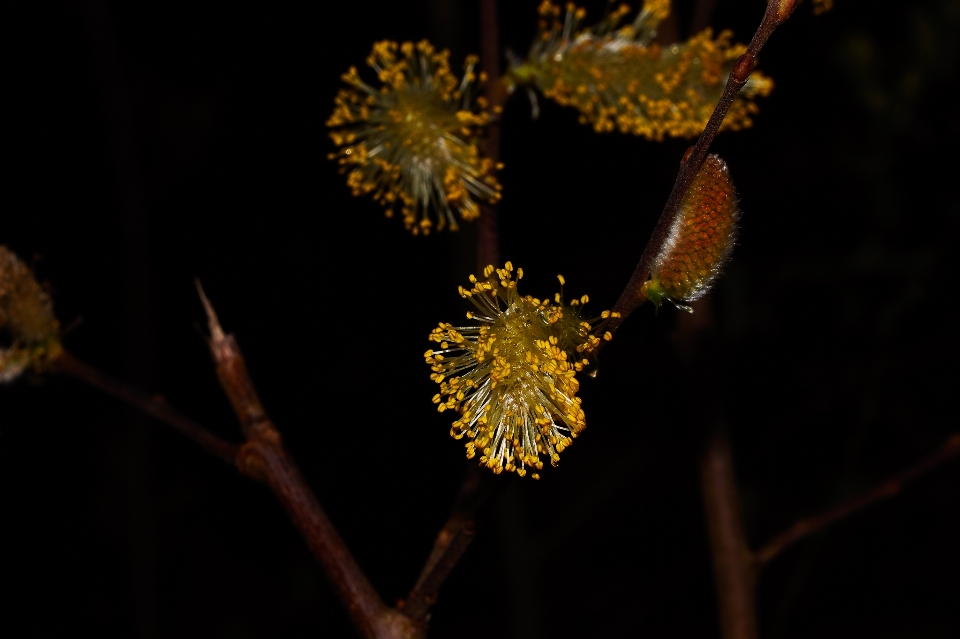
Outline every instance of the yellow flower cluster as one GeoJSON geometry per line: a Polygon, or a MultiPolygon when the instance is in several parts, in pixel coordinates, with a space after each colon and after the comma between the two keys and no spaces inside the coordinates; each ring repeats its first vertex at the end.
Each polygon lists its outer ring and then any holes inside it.
{"type": "Polygon", "coordinates": [[[51,299],[34,278],[29,268],[4,246],[0,246],[0,335],[4,336],[0,344],[0,383],[12,381],[30,366],[40,368],[60,354],[59,325],[53,314],[51,299]]]}
{"type": "Polygon", "coordinates": [[[494,161],[481,156],[474,139],[490,119],[483,97],[471,100],[471,93],[480,78],[473,72],[478,59],[474,56],[467,57],[464,77],[460,81],[450,72],[448,51],[436,51],[428,41],[402,43],[384,41],[376,44],[366,62],[377,74],[381,87],[376,90],[362,80],[354,66],[342,78],[350,87],[339,92],[335,100],[335,110],[325,124],[334,129],[329,136],[340,149],[328,157],[338,161],[346,175],[348,185],[356,196],[370,194],[384,207],[389,218],[398,204],[406,227],[415,234],[427,234],[433,229],[458,229],[454,208],[467,222],[480,216],[476,199],[494,202],[500,198],[500,186],[493,175],[494,161]]]}
{"type": "MultiPolygon", "coordinates": [[[[539,31],[526,61],[511,68],[507,76],[513,83],[536,86],[547,97],[563,105],[578,108],[582,124],[591,123],[597,132],[620,131],[659,141],[666,136],[691,137],[702,131],[719,99],[734,61],[746,50],[744,46],[731,44],[732,33],[724,31],[714,40],[710,28],[683,42],[664,47],[652,42],[657,25],[669,15],[669,2],[665,0],[647,0],[631,25],[621,27],[620,23],[630,9],[623,4],[594,27],[577,30],[586,12],[570,4],[561,22],[561,8],[546,1],[539,8],[541,17],[539,31]]],[[[749,127],[757,110],[752,98],[769,95],[773,82],[761,73],[754,72],[730,109],[721,128],[733,130],[749,127]]]]}
{"type": "Polygon", "coordinates": [[[698,300],[709,290],[727,260],[734,246],[740,214],[735,190],[726,164],[718,155],[709,155],[704,161],[682,202],[664,243],[653,264],[651,278],[641,287],[641,293],[658,307],[665,298],[685,310],[691,310],[678,302],[698,300]]]}
{"type": "MultiPolygon", "coordinates": [[[[441,412],[452,409],[461,413],[449,432],[456,440],[467,436],[467,457],[473,459],[479,451],[481,464],[498,474],[504,470],[537,479],[545,458],[556,466],[560,454],[586,426],[580,399],[576,395],[580,385],[574,375],[590,363],[586,357],[596,349],[602,339],[592,333],[593,324],[612,315],[605,311],[600,318],[584,319],[582,313],[587,295],[566,305],[558,293],[553,302],[519,295],[516,285],[524,273],[518,268],[514,281],[512,264],[508,261],[502,269],[487,266],[481,279],[471,276],[472,289],[460,288],[460,295],[471,301],[478,311],[466,314],[469,319],[479,322],[481,326],[457,327],[443,322],[428,336],[440,349],[426,351],[425,357],[432,370],[431,379],[440,384],[440,392],[432,398],[441,412]]],[[[612,336],[606,332],[602,338],[609,340],[612,336]]]]}

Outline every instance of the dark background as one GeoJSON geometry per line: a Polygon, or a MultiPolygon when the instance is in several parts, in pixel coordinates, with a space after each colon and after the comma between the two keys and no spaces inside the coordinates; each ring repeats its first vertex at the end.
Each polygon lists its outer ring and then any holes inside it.
{"type": "MultiPolygon", "coordinates": [[[[324,127],[342,71],[363,63],[373,41],[429,38],[453,49],[453,66],[478,48],[476,3],[443,0],[379,3],[111,2],[8,2],[2,10],[3,172],[0,239],[49,280],[68,349],[82,360],[157,393],[226,438],[238,439],[238,428],[208,363],[193,277],[200,277],[227,330],[235,332],[263,398],[309,482],[378,590],[390,604],[410,588],[456,493],[466,461],[429,399],[436,391],[421,356],[437,321],[456,321],[466,309],[455,289],[473,269],[473,230],[414,239],[369,200],[353,199],[326,154],[332,150],[324,127]]],[[[956,424],[958,325],[957,93],[960,3],[948,0],[893,2],[838,0],[834,12],[814,18],[806,5],[772,39],[759,64],[778,83],[751,131],[720,136],[714,147],[730,164],[744,213],[739,246],[715,293],[679,330],[676,310],[639,309],[603,354],[598,378],[581,384],[589,429],[540,482],[513,480],[482,515],[475,542],[440,594],[431,637],[716,637],[716,608],[696,465],[707,427],[725,423],[733,440],[750,542],[757,547],[792,522],[854,495],[936,449],[956,424]],[[705,327],[699,338],[689,338],[693,318],[705,327]]],[[[195,637],[350,637],[353,629],[329,585],[273,496],[176,433],[69,379],[47,377],[0,387],[0,631],[4,636],[195,637]]],[[[537,122],[522,92],[507,105],[503,123],[502,254],[526,271],[522,291],[549,296],[563,272],[569,294],[589,293],[597,312],[612,305],[633,268],[664,203],[686,143],[594,134],[570,111],[543,101],[537,122]]],[[[798,545],[771,563],[758,582],[763,637],[960,637],[960,463],[926,475],[901,493],[798,545]]],[[[763,11],[763,1],[719,0],[712,23],[747,41],[763,11]]],[[[523,53],[533,33],[537,0],[501,6],[502,44],[523,53]]],[[[680,34],[692,18],[692,1],[677,1],[680,34]]],[[[588,23],[600,16],[604,2],[590,1],[588,23]]]]}

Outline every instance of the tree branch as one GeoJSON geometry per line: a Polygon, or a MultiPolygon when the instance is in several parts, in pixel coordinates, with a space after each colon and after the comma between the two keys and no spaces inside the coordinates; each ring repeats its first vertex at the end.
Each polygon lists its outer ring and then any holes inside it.
{"type": "Polygon", "coordinates": [[[280,501],[315,557],[321,564],[360,633],[369,639],[406,639],[423,637],[423,627],[385,604],[354,559],[304,479],[292,458],[284,448],[279,433],[263,408],[248,373],[240,350],[234,337],[223,332],[213,308],[198,283],[197,287],[207,314],[210,333],[209,345],[219,379],[239,419],[247,440],[240,450],[238,466],[242,472],[265,482],[280,501]]]}
{"type": "Polygon", "coordinates": [[[756,608],[756,579],[753,556],[748,547],[743,530],[741,507],[734,471],[732,456],[728,440],[724,433],[716,432],[710,439],[701,463],[701,482],[713,560],[721,629],[723,639],[754,639],[758,636],[756,608]]]}
{"type": "Polygon", "coordinates": [[[873,489],[820,514],[800,520],[778,535],[756,552],[755,560],[758,567],[763,567],[788,547],[807,537],[856,512],[881,500],[899,494],[905,484],[960,455],[960,433],[955,433],[948,438],[941,448],[919,463],[897,474],[873,489]]]}
{"type": "Polygon", "coordinates": [[[216,436],[197,423],[184,416],[170,406],[162,396],[148,394],[95,369],[78,360],[68,353],[64,352],[51,363],[52,370],[72,377],[122,400],[172,427],[197,443],[200,447],[231,465],[236,465],[240,447],[216,436]]]}
{"type": "MultiPolygon", "coordinates": [[[[500,135],[500,111],[505,98],[504,88],[500,80],[500,55],[498,39],[497,14],[496,0],[481,0],[480,5],[481,52],[480,57],[481,71],[487,76],[484,88],[485,96],[493,113],[493,118],[487,128],[481,144],[484,156],[497,163],[499,159],[500,135]]],[[[497,208],[495,204],[481,203],[481,216],[477,221],[478,240],[477,251],[477,269],[480,273],[486,265],[498,265],[500,261],[497,216],[497,208]]]]}
{"type": "Polygon", "coordinates": [[[750,42],[745,53],[739,57],[733,66],[721,97],[697,142],[684,155],[675,183],[656,226],[635,269],[619,299],[611,310],[620,315],[614,315],[603,325],[603,329],[614,333],[629,314],[646,301],[639,289],[648,278],[654,261],[668,235],[683,199],[707,154],[708,150],[736,96],[746,83],[754,67],[757,55],[775,29],[788,19],[799,0],[770,0],[760,25],[750,42]]]}
{"type": "Polygon", "coordinates": [[[474,521],[479,507],[485,502],[491,491],[492,475],[483,471],[475,464],[471,463],[447,522],[440,531],[429,556],[414,587],[399,607],[403,613],[415,620],[426,619],[430,607],[435,603],[440,587],[463,555],[473,538],[474,521]]]}

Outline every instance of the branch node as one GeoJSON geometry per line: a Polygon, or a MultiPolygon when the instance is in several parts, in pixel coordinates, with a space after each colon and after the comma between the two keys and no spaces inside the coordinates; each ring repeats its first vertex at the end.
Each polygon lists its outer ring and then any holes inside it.
{"type": "Polygon", "coordinates": [[[747,52],[738,58],[734,64],[731,71],[731,79],[738,84],[742,84],[746,82],[750,74],[754,70],[756,58],[747,52]]]}

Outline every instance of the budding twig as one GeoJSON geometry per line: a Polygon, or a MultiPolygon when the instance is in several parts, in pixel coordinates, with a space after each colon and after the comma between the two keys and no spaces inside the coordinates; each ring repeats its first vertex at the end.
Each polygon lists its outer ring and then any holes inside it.
{"type": "Polygon", "coordinates": [[[747,81],[755,65],[756,57],[769,37],[791,14],[799,0],[770,0],[760,25],[744,53],[734,64],[722,94],[705,128],[694,146],[686,152],[672,190],[657,224],[636,267],[620,297],[612,309],[620,315],[611,317],[604,329],[614,332],[629,314],[646,300],[639,290],[648,278],[654,261],[668,235],[683,199],[707,154],[709,148],[734,100],[747,81]]]}
{"type": "Polygon", "coordinates": [[[758,568],[763,567],[787,548],[801,540],[860,510],[881,500],[899,494],[906,483],[955,458],[960,457],[960,433],[955,433],[948,438],[941,448],[916,465],[900,472],[871,490],[817,515],[800,520],[775,537],[754,554],[758,568]]]}

